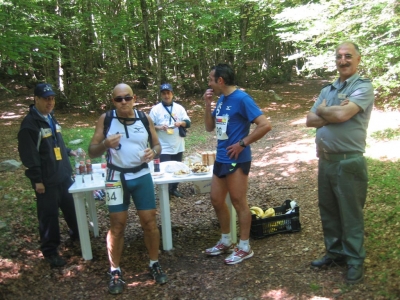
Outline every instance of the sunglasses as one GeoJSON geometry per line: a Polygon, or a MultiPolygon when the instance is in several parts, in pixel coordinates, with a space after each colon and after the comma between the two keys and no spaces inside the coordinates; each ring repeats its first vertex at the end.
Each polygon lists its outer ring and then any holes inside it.
{"type": "Polygon", "coordinates": [[[114,98],[114,101],[117,102],[122,102],[124,100],[127,102],[132,100],[134,97],[130,96],[128,96],[122,97],[121,96],[114,98]]]}

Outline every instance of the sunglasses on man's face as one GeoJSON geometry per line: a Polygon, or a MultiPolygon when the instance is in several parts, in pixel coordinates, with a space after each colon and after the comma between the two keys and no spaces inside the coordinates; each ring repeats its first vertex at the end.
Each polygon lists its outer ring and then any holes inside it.
{"type": "Polygon", "coordinates": [[[130,96],[128,96],[122,97],[121,96],[114,98],[114,101],[117,102],[122,102],[124,100],[127,102],[132,100],[134,97],[130,96]]]}

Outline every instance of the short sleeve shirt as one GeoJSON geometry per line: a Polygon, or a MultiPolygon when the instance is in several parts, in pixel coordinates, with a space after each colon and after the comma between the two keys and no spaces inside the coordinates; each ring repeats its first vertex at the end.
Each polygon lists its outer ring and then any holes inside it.
{"type": "Polygon", "coordinates": [[[224,139],[217,139],[217,150],[216,161],[222,163],[239,163],[251,161],[251,151],[250,146],[245,147],[239,155],[238,160],[230,159],[227,153],[227,147],[238,142],[241,139],[245,138],[249,133],[251,122],[262,114],[262,112],[252,98],[246,93],[240,90],[235,90],[234,92],[227,96],[222,95],[218,101],[215,109],[211,115],[215,117],[217,124],[222,118],[226,124],[226,133],[227,137],[224,139]]]}
{"type": "Polygon", "coordinates": [[[345,122],[339,123],[332,123],[317,129],[316,138],[317,151],[329,153],[358,152],[365,153],[366,138],[368,125],[374,101],[374,90],[371,81],[367,79],[362,79],[357,73],[342,83],[338,80],[333,83],[323,88],[317,100],[311,110],[311,112],[316,112],[318,106],[326,99],[327,106],[339,105],[343,100],[347,99],[360,107],[360,111],[350,119],[345,122]]]}
{"type": "MultiPolygon", "coordinates": [[[[179,122],[186,120],[191,121],[184,107],[177,103],[173,102],[172,106],[165,106],[161,103],[154,106],[151,110],[149,116],[153,121],[155,125],[162,125],[173,126],[175,122],[174,119],[179,122]],[[172,113],[173,119],[171,116],[172,113]]],[[[179,136],[179,129],[175,126],[173,134],[169,134],[165,131],[156,131],[162,148],[161,154],[169,154],[173,155],[185,151],[185,142],[184,138],[179,136]]]]}

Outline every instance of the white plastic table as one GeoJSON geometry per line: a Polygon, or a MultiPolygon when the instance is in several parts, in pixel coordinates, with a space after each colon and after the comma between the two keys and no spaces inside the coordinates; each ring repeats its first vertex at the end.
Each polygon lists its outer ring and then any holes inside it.
{"type": "MultiPolygon", "coordinates": [[[[94,190],[105,189],[104,177],[101,177],[101,173],[95,173],[92,182],[91,175],[84,175],[85,183],[82,183],[82,176],[78,175],[75,183],[69,188],[69,192],[73,195],[79,231],[82,255],[85,260],[90,260],[93,258],[89,233],[89,228],[86,213],[86,203],[88,210],[89,223],[91,226],[95,237],[99,236],[98,222],[95,202],[93,194],[94,190]]],[[[153,178],[153,183],[159,187],[160,214],[161,218],[163,249],[168,251],[173,249],[172,234],[168,185],[169,183],[180,182],[189,182],[211,180],[212,176],[212,170],[204,175],[190,175],[186,177],[174,177],[172,173],[163,172],[164,166],[161,162],[161,170],[165,176],[153,178]]],[[[231,221],[230,225],[232,242],[236,243],[237,239],[236,230],[236,212],[232,206],[229,193],[226,198],[230,212],[231,217],[231,221]]],[[[94,171],[98,171],[99,165],[93,165],[94,171]]]]}
{"type": "Polygon", "coordinates": [[[91,175],[83,175],[86,182],[82,183],[82,175],[77,175],[74,183],[69,189],[69,191],[73,196],[79,232],[82,255],[85,260],[90,260],[93,258],[89,233],[89,228],[87,220],[86,207],[87,204],[89,221],[95,237],[99,236],[98,222],[95,201],[93,191],[103,189],[105,188],[104,178],[99,174],[94,173],[93,182],[91,179],[91,175]]]}
{"type": "MultiPolygon", "coordinates": [[[[162,232],[163,250],[169,250],[173,249],[172,236],[171,222],[170,215],[170,203],[168,185],[169,183],[182,182],[190,182],[211,180],[212,176],[212,170],[206,174],[202,175],[196,175],[192,174],[188,176],[184,177],[174,177],[173,173],[169,173],[165,172],[163,177],[153,178],[153,182],[159,187],[160,211],[161,218],[162,232]]],[[[233,243],[237,243],[236,226],[236,212],[231,203],[230,197],[228,192],[226,199],[229,208],[231,219],[230,227],[231,235],[231,239],[233,243]]],[[[161,163],[161,172],[163,172],[163,163],[161,163]]]]}

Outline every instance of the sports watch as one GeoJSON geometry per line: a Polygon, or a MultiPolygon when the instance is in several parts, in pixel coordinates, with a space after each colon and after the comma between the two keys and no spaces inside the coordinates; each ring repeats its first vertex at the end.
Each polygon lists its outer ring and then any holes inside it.
{"type": "Polygon", "coordinates": [[[239,145],[245,148],[246,146],[243,140],[241,138],[239,141],[239,145]]]}

